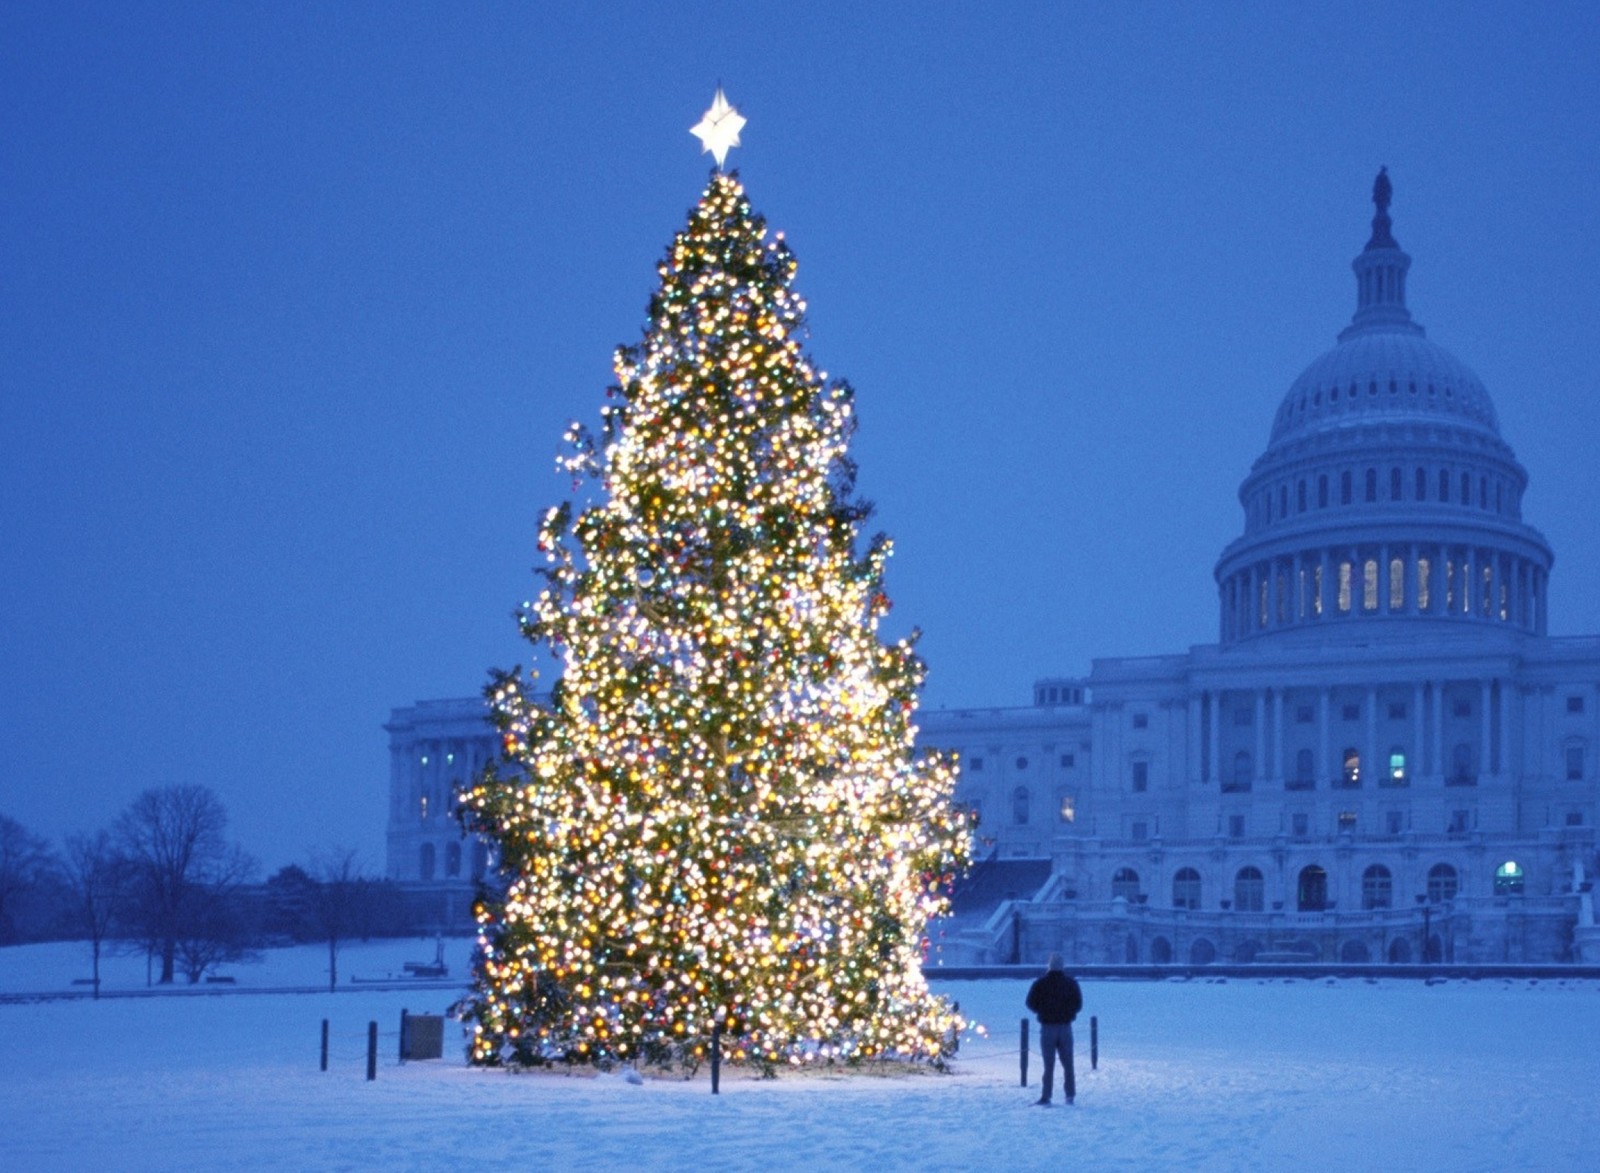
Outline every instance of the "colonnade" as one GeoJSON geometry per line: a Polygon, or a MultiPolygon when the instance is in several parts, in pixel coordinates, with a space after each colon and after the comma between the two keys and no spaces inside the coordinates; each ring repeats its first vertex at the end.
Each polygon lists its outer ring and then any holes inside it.
{"type": "Polygon", "coordinates": [[[1222,641],[1227,642],[1261,632],[1330,620],[1381,615],[1452,617],[1508,623],[1535,634],[1544,634],[1547,623],[1547,568],[1526,557],[1481,547],[1415,543],[1320,548],[1249,563],[1221,582],[1222,641]]]}

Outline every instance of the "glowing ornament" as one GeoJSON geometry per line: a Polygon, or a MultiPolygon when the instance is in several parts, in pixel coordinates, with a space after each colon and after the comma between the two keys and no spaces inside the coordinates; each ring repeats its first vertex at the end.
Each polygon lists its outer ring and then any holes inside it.
{"type": "Polygon", "coordinates": [[[739,133],[747,121],[727,100],[719,84],[713,102],[699,123],[691,129],[691,133],[700,139],[703,145],[703,152],[712,152],[719,170],[723,166],[729,149],[740,145],[739,133]]]}

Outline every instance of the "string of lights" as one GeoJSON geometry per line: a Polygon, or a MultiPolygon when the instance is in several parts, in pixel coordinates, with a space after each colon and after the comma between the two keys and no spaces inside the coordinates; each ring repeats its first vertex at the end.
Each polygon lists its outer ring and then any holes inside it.
{"type": "Polygon", "coordinates": [[[920,971],[927,920],[945,910],[949,883],[970,859],[970,822],[951,802],[957,769],[953,756],[915,749],[915,713],[924,671],[911,638],[886,642],[877,630],[890,605],[882,584],[891,543],[881,535],[857,549],[868,507],[853,497],[853,391],[817,368],[802,350],[805,304],[791,288],[796,266],[788,246],[753,213],[737,175],[716,173],[662,262],[642,342],[618,351],[599,436],[574,424],[561,465],[590,498],[548,510],[539,532],[544,589],[520,611],[522,635],[560,658],[560,678],[543,698],[520,673],[498,674],[488,693],[505,755],[460,797],[465,825],[496,843],[504,893],[479,902],[480,956],[469,1012],[475,1062],[636,1061],[692,1065],[706,1058],[715,1026],[727,1058],[763,1065],[898,1057],[939,1060],[962,1021],[928,989],[920,971]]]}

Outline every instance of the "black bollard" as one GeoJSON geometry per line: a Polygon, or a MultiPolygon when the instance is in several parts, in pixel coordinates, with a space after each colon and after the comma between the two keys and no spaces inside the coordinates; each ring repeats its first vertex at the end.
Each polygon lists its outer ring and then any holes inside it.
{"type": "Polygon", "coordinates": [[[323,1018],[321,1024],[320,1070],[324,1072],[328,1071],[329,1051],[329,1019],[323,1018]]]}
{"type": "Polygon", "coordinates": [[[377,1063],[377,1052],[378,1024],[374,1021],[369,1021],[368,1034],[366,1081],[374,1081],[376,1077],[377,1063]]]}
{"type": "Polygon", "coordinates": [[[407,1038],[408,1018],[408,1009],[403,1007],[400,1015],[398,1057],[399,1064],[403,1065],[407,1057],[408,1042],[407,1038]]]}
{"type": "Polygon", "coordinates": [[[1098,1062],[1098,1016],[1091,1016],[1090,1023],[1091,1070],[1097,1070],[1098,1062]]]}
{"type": "Polygon", "coordinates": [[[1025,1017],[1020,1020],[1020,1060],[1021,1086],[1025,1089],[1028,1085],[1029,1037],[1029,1020],[1025,1017]]]}
{"type": "Polygon", "coordinates": [[[713,1024],[711,1035],[711,1088],[713,1096],[719,1094],[721,1055],[721,1025],[719,1021],[713,1024]]]}

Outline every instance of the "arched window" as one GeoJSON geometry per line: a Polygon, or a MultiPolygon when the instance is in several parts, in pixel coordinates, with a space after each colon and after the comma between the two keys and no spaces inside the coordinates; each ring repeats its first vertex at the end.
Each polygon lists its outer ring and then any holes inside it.
{"type": "Polygon", "coordinates": [[[1247,791],[1251,789],[1253,778],[1253,763],[1249,751],[1239,750],[1234,757],[1232,781],[1228,789],[1234,791],[1247,791]]]}
{"type": "Polygon", "coordinates": [[[1391,558],[1389,565],[1389,610],[1398,612],[1404,608],[1404,562],[1399,558],[1391,558]]]}
{"type": "Polygon", "coordinates": [[[1388,868],[1380,864],[1373,864],[1365,870],[1362,877],[1362,906],[1363,910],[1386,909],[1392,907],[1393,899],[1393,885],[1392,876],[1388,868]]]}
{"type": "Polygon", "coordinates": [[[1340,496],[1342,505],[1349,505],[1352,501],[1352,473],[1348,470],[1344,470],[1341,474],[1341,489],[1340,496]]]}
{"type": "Polygon", "coordinates": [[[1304,512],[1307,507],[1307,485],[1305,479],[1300,479],[1297,484],[1297,512],[1304,512]]]}
{"type": "Polygon", "coordinates": [[[1139,895],[1139,875],[1133,869],[1124,867],[1117,870],[1112,877],[1111,886],[1112,899],[1121,898],[1132,901],[1139,895]]]}
{"type": "Polygon", "coordinates": [[[1361,784],[1360,755],[1358,750],[1353,747],[1347,747],[1344,751],[1342,757],[1342,773],[1341,777],[1342,785],[1346,788],[1358,788],[1361,784]]]}
{"type": "Polygon", "coordinates": [[[420,880],[429,881],[434,878],[436,863],[436,852],[433,843],[423,843],[420,848],[419,867],[420,880]]]}
{"type": "Polygon", "coordinates": [[[445,874],[450,877],[460,876],[462,856],[460,843],[453,841],[446,845],[445,860],[445,874]]]}
{"type": "Polygon", "coordinates": [[[1353,603],[1353,564],[1346,558],[1340,561],[1338,568],[1337,606],[1340,613],[1346,614],[1351,611],[1353,603]]]}
{"type": "Polygon", "coordinates": [[[1318,479],[1318,484],[1317,503],[1319,508],[1326,508],[1329,503],[1329,482],[1326,474],[1321,474],[1318,479]]]}
{"type": "Polygon", "coordinates": [[[1029,823],[1029,790],[1023,786],[1017,786],[1013,793],[1013,821],[1020,826],[1029,823]]]}
{"type": "Polygon", "coordinates": [[[1448,502],[1450,499],[1450,483],[1448,470],[1441,469],[1439,475],[1439,490],[1438,497],[1441,502],[1448,502]]]}
{"type": "Polygon", "coordinates": [[[1377,492],[1378,478],[1376,469],[1370,468],[1365,471],[1365,501],[1370,503],[1377,501],[1377,492]]]}
{"type": "Polygon", "coordinates": [[[1453,866],[1441,863],[1433,866],[1428,873],[1427,882],[1427,898],[1430,903],[1439,903],[1454,899],[1459,889],[1458,874],[1453,866]]]}
{"type": "Polygon", "coordinates": [[[1447,781],[1452,785],[1462,786],[1473,785],[1476,781],[1473,769],[1473,756],[1471,747],[1465,743],[1458,743],[1453,748],[1451,754],[1451,769],[1447,781]]]}
{"type": "Polygon", "coordinates": [[[1165,936],[1156,936],[1151,943],[1151,964],[1162,965],[1170,964],[1173,958],[1173,950],[1171,942],[1165,936]]]}
{"type": "Polygon", "coordinates": [[[1288,512],[1288,492],[1287,485],[1281,485],[1279,489],[1279,503],[1278,514],[1280,519],[1287,516],[1288,512]]]}
{"type": "Polygon", "coordinates": [[[1402,493],[1403,479],[1401,470],[1398,468],[1391,469],[1390,488],[1390,494],[1391,500],[1397,501],[1402,499],[1402,493]]]}
{"type": "Polygon", "coordinates": [[[1470,474],[1464,471],[1460,477],[1460,500],[1462,504],[1470,506],[1471,498],[1471,489],[1470,474]]]}
{"type": "Polygon", "coordinates": [[[1264,877],[1262,872],[1254,866],[1245,866],[1237,872],[1234,884],[1234,902],[1237,910],[1243,912],[1258,912],[1264,909],[1264,877]]]}
{"type": "Polygon", "coordinates": [[[1427,490],[1427,479],[1426,470],[1422,468],[1417,468],[1415,475],[1415,496],[1418,501],[1422,501],[1426,500],[1427,490]]]}
{"type": "Polygon", "coordinates": [[[1294,780],[1296,784],[1296,789],[1313,789],[1315,784],[1314,777],[1314,756],[1312,750],[1305,748],[1296,751],[1294,780]]]}
{"type": "Polygon", "coordinates": [[[1363,610],[1367,612],[1376,611],[1378,607],[1379,591],[1379,567],[1376,559],[1369,558],[1364,560],[1363,567],[1363,593],[1362,602],[1363,610]]]}
{"type": "Polygon", "coordinates": [[[1327,905],[1327,875],[1325,870],[1317,865],[1309,865],[1300,871],[1297,888],[1298,910],[1304,912],[1323,911],[1327,905]]]}
{"type": "Polygon", "coordinates": [[[1199,874],[1194,868],[1184,867],[1176,873],[1173,880],[1173,907],[1177,909],[1199,910],[1201,901],[1201,879],[1199,874]]]}
{"type": "Polygon", "coordinates": [[[1494,882],[1494,891],[1497,896],[1510,895],[1522,895],[1525,889],[1525,873],[1517,862],[1509,860],[1497,867],[1494,882]]]}
{"type": "Polygon", "coordinates": [[[1386,784],[1393,787],[1402,787],[1408,785],[1406,756],[1403,746],[1392,746],[1388,758],[1388,767],[1385,779],[1386,784]]]}

